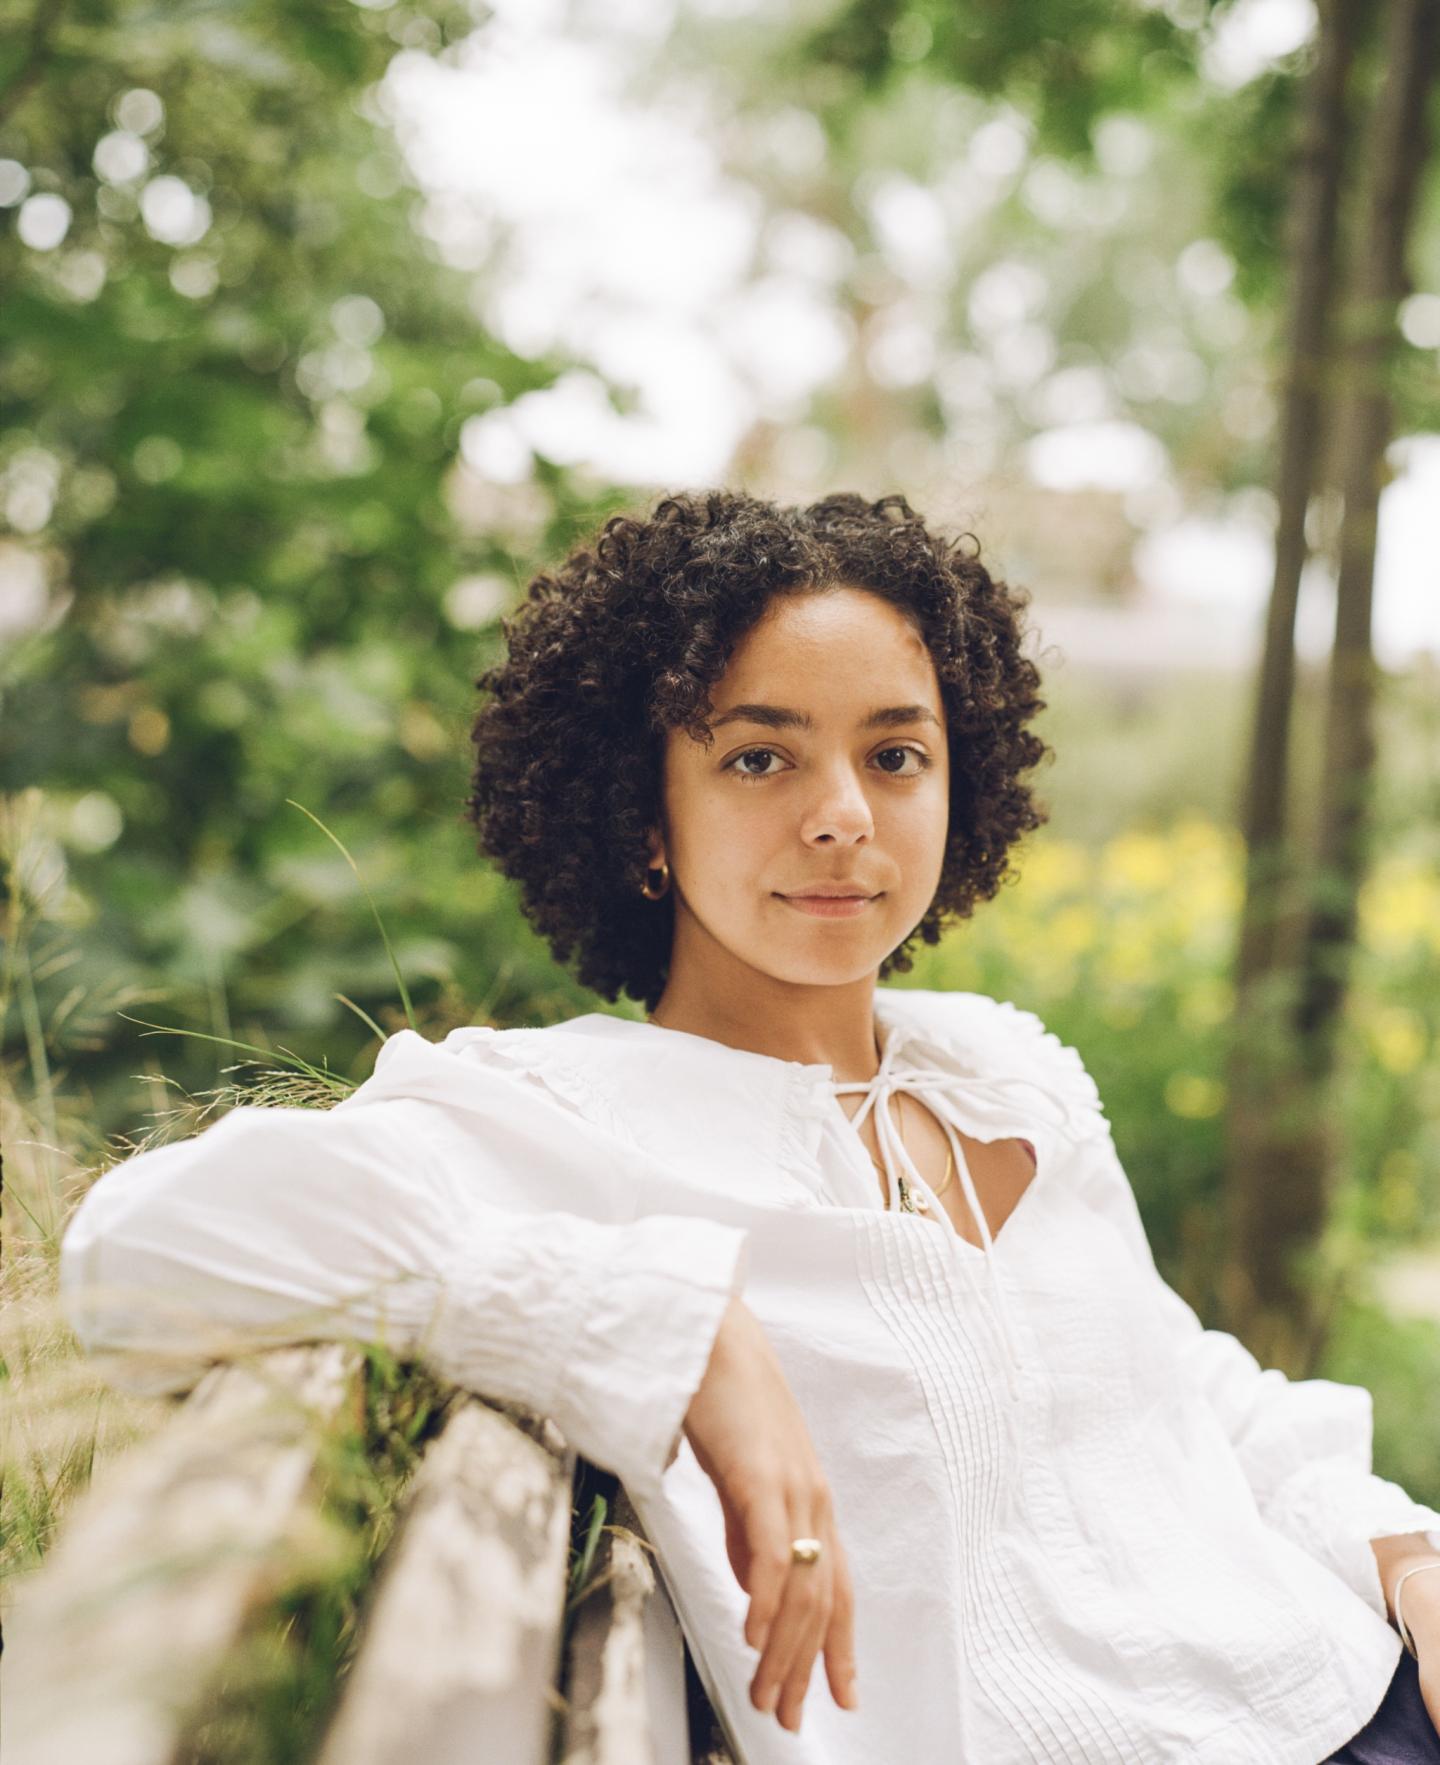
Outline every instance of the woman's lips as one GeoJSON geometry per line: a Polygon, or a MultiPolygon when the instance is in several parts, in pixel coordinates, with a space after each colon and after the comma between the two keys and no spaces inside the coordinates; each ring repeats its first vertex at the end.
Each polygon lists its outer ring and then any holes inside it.
{"type": "Polygon", "coordinates": [[[798,910],[816,917],[843,918],[854,918],[861,914],[879,896],[840,897],[779,895],[779,898],[798,910]]]}

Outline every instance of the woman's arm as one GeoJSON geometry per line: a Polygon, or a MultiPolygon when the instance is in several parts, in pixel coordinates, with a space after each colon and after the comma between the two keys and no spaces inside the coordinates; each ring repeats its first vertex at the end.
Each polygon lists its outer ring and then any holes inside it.
{"type": "Polygon", "coordinates": [[[750,1695],[774,1687],[781,1721],[796,1724],[817,1650],[823,1649],[833,1697],[853,1709],[853,1600],[828,1488],[800,1412],[760,1327],[737,1300],[747,1261],[748,1231],[696,1214],[632,1216],[649,1160],[617,1132],[604,1131],[560,1100],[584,1089],[584,1074],[567,1074],[557,1092],[503,1065],[479,1037],[461,1052],[440,1048],[405,1030],[383,1045],[373,1077],[331,1111],[240,1107],[193,1139],[133,1156],[98,1179],[73,1216],[61,1245],[62,1298],[84,1346],[109,1360],[112,1382],[156,1390],[184,1388],[208,1358],[316,1337],[375,1339],[483,1396],[517,1401],[553,1419],[579,1453],[617,1474],[638,1502],[655,1494],[686,1433],[725,1510],[727,1550],[750,1606],[744,1634],[761,1655],[750,1695]],[[792,1568],[787,1542],[797,1527],[826,1541],[823,1573],[792,1568]]]}
{"type": "Polygon", "coordinates": [[[1440,1533],[1410,1533],[1372,1541],[1390,1618],[1398,1629],[1401,1614],[1414,1652],[1420,1692],[1433,1726],[1440,1735],[1440,1551],[1431,1547],[1440,1543],[1440,1533]],[[1426,1572],[1407,1580],[1399,1594],[1400,1614],[1396,1610],[1396,1591],[1401,1578],[1412,1568],[1424,1568],[1426,1572]]]}
{"type": "MultiPolygon", "coordinates": [[[[1118,1233],[1154,1294],[1158,1321],[1174,1344],[1177,1373],[1205,1396],[1228,1436],[1263,1518],[1334,1571],[1382,1617],[1391,1618],[1389,1587],[1382,1579],[1382,1564],[1390,1565],[1394,1547],[1372,1548],[1372,1541],[1427,1534],[1426,1548],[1440,1548],[1440,1512],[1416,1502],[1399,1485],[1375,1475],[1372,1466],[1372,1398],[1365,1388],[1323,1379],[1290,1380],[1280,1369],[1263,1367],[1235,1336],[1207,1327],[1158,1272],[1129,1180],[1121,1164],[1096,1086],[1077,1051],[1048,1031],[1036,1015],[1005,1002],[992,1015],[996,1033],[1007,1033],[1006,1058],[1012,1069],[1045,1082],[1068,1103],[1077,1132],[1076,1190],[1118,1233]]],[[[1439,1572],[1409,1581],[1403,1595],[1408,1624],[1410,1595],[1425,1582],[1427,1606],[1440,1581],[1439,1572]]]]}
{"type": "MultiPolygon", "coordinates": [[[[1426,1532],[1413,1532],[1377,1538],[1370,1541],[1375,1556],[1388,1614],[1392,1622],[1396,1622],[1395,1589],[1399,1577],[1409,1569],[1430,1564],[1440,1565],[1440,1549],[1435,1548],[1426,1532]]],[[[1403,1603],[1407,1626],[1413,1629],[1412,1620],[1419,1609],[1440,1602],[1440,1589],[1419,1589],[1412,1583],[1407,1583],[1403,1603]]],[[[1440,1577],[1440,1567],[1435,1572],[1440,1577]]]]}
{"type": "Polygon", "coordinates": [[[331,1337],[378,1340],[483,1396],[516,1401],[552,1417],[579,1452],[647,1494],[677,1453],[687,1407],[702,1378],[724,1310],[744,1279],[746,1231],[691,1215],[633,1217],[637,1153],[497,1065],[450,1054],[408,1031],[383,1047],[374,1078],[333,1110],[239,1107],[192,1139],[138,1153],[100,1176],[71,1217],[60,1248],[61,1301],[83,1346],[100,1360],[112,1382],[154,1392],[184,1388],[210,1360],[261,1346],[331,1337]]]}
{"type": "Polygon", "coordinates": [[[1277,1368],[1264,1368],[1234,1335],[1205,1327],[1194,1310],[1158,1274],[1129,1181],[1118,1159],[1108,1128],[1087,1147],[1082,1181],[1091,1204],[1113,1224],[1152,1283],[1158,1312],[1173,1334],[1178,1372],[1207,1398],[1227,1434],[1265,1521],[1330,1567],[1384,1618],[1392,1616],[1381,1564],[1390,1556],[1372,1549],[1372,1540],[1435,1532],[1427,1544],[1440,1546],[1440,1512],[1413,1500],[1400,1485],[1375,1475],[1372,1466],[1373,1412],[1371,1393],[1365,1388],[1320,1378],[1292,1380],[1277,1368]]]}

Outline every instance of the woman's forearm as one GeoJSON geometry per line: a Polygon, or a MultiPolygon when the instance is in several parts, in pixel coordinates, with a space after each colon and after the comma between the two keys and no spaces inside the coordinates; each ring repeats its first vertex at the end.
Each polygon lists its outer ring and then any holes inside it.
{"type": "MultiPolygon", "coordinates": [[[[1416,1532],[1375,1538],[1370,1541],[1376,1559],[1389,1617],[1395,1622],[1394,1591],[1397,1580],[1406,1570],[1424,1563],[1440,1563],[1440,1552],[1430,1545],[1426,1532],[1416,1532]]],[[[1416,1578],[1406,1585],[1403,1601],[1407,1625],[1412,1625],[1421,1606],[1440,1605],[1440,1569],[1434,1574],[1416,1578]]]]}

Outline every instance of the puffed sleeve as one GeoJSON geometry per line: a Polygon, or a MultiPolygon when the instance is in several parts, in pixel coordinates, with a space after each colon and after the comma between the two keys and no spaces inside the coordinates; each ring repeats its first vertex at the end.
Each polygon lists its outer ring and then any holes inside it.
{"type": "Polygon", "coordinates": [[[185,1389],[207,1362],[247,1348],[318,1339],[376,1340],[484,1397],[515,1401],[552,1417],[575,1448],[643,1498],[678,1453],[685,1411],[702,1378],[724,1309],[745,1278],[748,1230],[691,1214],[633,1216],[639,1152],[514,1073],[482,1060],[462,1060],[407,1030],[385,1043],[373,1078],[333,1109],[239,1106],[192,1138],[137,1153],[106,1171],[79,1201],[60,1249],[61,1304],[82,1345],[111,1384],[154,1393],[185,1389]]]}
{"type": "Polygon", "coordinates": [[[1402,1487],[1372,1470],[1373,1414],[1370,1391],[1323,1378],[1293,1380],[1277,1368],[1264,1368],[1234,1335],[1204,1326],[1197,1313],[1159,1274],[1128,1176],[1122,1167],[1096,1086],[1077,1051],[1046,1030],[1037,1016],[1006,1005],[1031,1065],[1062,1096],[1079,1131],[1077,1188],[1126,1242],[1152,1289],[1160,1322],[1171,1331],[1179,1374],[1208,1399],[1230,1441],[1265,1522],[1333,1570],[1384,1619],[1389,1615],[1370,1539],[1401,1533],[1429,1532],[1431,1545],[1440,1550],[1440,1512],[1411,1499],[1402,1487]]]}

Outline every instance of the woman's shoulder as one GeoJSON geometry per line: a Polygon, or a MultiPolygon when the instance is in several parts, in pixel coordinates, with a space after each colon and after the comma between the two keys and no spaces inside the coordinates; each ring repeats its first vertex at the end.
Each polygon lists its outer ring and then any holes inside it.
{"type": "Polygon", "coordinates": [[[1079,1051],[1049,1028],[1038,1013],[1011,1000],[962,989],[933,990],[902,987],[878,987],[877,1016],[905,1024],[910,1034],[929,1041],[971,1072],[984,1077],[1026,1079],[1044,1086],[1066,1104],[1073,1118],[1098,1133],[1110,1132],[1098,1088],[1079,1051]]]}
{"type": "Polygon", "coordinates": [[[605,1024],[629,1027],[625,1021],[596,1013],[550,1025],[519,1025],[508,1027],[479,1024],[460,1025],[437,1037],[409,1028],[392,1032],[381,1045],[374,1068],[375,1075],[408,1071],[456,1072],[476,1065],[503,1067],[523,1071],[566,1067],[581,1063],[601,1041],[615,1039],[604,1034],[605,1024]]]}
{"type": "Polygon", "coordinates": [[[398,1031],[382,1049],[371,1083],[411,1096],[423,1088],[460,1111],[557,1106],[607,1133],[618,1148],[659,1159],[671,1179],[684,1172],[735,1195],[751,1170],[758,1185],[776,1161],[798,1171],[804,1164],[821,1069],[771,1059],[627,1016],[596,1012],[544,1026],[464,1026],[433,1043],[411,1031],[398,1031]]]}
{"type": "Polygon", "coordinates": [[[511,1094],[516,1104],[525,1096],[543,1092],[550,1100],[627,1140],[629,1135],[622,1113],[615,1108],[613,1092],[592,1055],[597,1043],[571,1034],[569,1022],[550,1026],[518,1026],[503,1028],[481,1024],[458,1026],[436,1040],[410,1028],[393,1032],[381,1045],[371,1074],[345,1102],[350,1106],[390,1096],[424,1098],[444,1103],[493,1107],[498,1100],[491,1081],[505,1081],[516,1088],[511,1094]],[[484,1072],[489,1089],[476,1093],[477,1074],[484,1072]]]}

